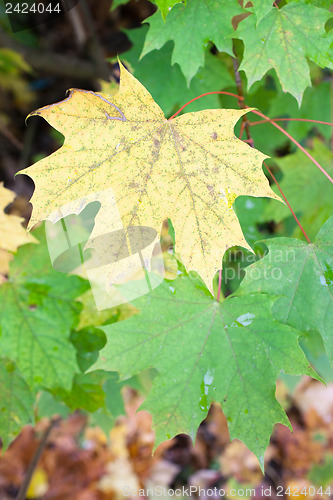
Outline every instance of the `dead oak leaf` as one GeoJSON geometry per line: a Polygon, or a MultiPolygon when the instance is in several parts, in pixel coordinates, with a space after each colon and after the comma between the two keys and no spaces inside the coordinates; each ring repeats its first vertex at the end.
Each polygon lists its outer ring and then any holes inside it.
{"type": "Polygon", "coordinates": [[[239,245],[248,248],[232,205],[237,196],[246,195],[278,198],[270,188],[261,166],[265,155],[239,140],[234,134],[234,125],[247,110],[219,109],[188,113],[168,121],[143,85],[121,65],[120,90],[113,97],[88,91],[72,89],[64,101],[39,109],[30,115],[40,115],[65,136],[64,145],[53,154],[21,172],[29,175],[34,180],[36,188],[32,198],[33,210],[30,227],[53,214],[51,219],[55,222],[68,213],[78,213],[84,208],[86,195],[112,188],[120,219],[106,216],[105,210],[96,215],[91,247],[95,236],[120,229],[119,220],[124,228],[131,226],[148,226],[160,233],[163,221],[170,217],[175,229],[176,249],[187,269],[197,271],[211,291],[213,274],[220,268],[223,254],[230,246],[239,245]]]}

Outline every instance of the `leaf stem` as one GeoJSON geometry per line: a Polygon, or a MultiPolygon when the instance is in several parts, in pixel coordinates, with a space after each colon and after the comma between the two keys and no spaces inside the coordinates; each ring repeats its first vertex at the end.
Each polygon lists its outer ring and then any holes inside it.
{"type": "Polygon", "coordinates": [[[222,271],[220,268],[219,273],[218,288],[217,299],[216,299],[218,303],[220,300],[221,291],[222,281],[222,271]]]}
{"type": "MultiPolygon", "coordinates": [[[[308,243],[311,243],[308,236],[290,205],[283,191],[273,173],[266,163],[267,162],[263,162],[266,167],[272,178],[276,184],[283,198],[291,212],[296,222],[300,228],[308,243]]],[[[238,99],[239,106],[243,109],[246,109],[247,107],[244,102],[242,83],[240,75],[238,69],[239,66],[237,58],[232,58],[234,66],[235,79],[238,93],[242,100],[238,99]]],[[[250,123],[247,116],[244,114],[242,124],[240,132],[240,140],[245,129],[247,137],[247,143],[249,143],[251,147],[254,147],[254,142],[250,130],[250,123]]],[[[251,111],[258,114],[259,113],[254,110],[251,111]]],[[[266,117],[268,120],[270,119],[266,117]]]]}
{"type": "MultiPolygon", "coordinates": [[[[307,152],[305,148],[285,130],[267,116],[256,110],[252,109],[249,111],[263,118],[266,122],[270,123],[279,130],[301,150],[321,171],[327,178],[333,184],[333,179],[317,161],[313,158],[311,154],[307,152]]],[[[203,94],[193,99],[186,103],[173,115],[168,119],[170,120],[177,116],[187,105],[196,100],[206,95],[213,94],[222,94],[229,95],[235,97],[239,100],[244,100],[244,97],[231,93],[223,91],[216,91],[203,94]]],[[[248,138],[248,142],[252,141],[251,140],[251,134],[248,138]]],[[[244,109],[250,108],[244,104],[244,109]]],[[[296,119],[302,121],[304,119],[296,119]]],[[[333,125],[326,122],[330,125],[333,125]]]]}
{"type": "MultiPolygon", "coordinates": [[[[263,118],[263,120],[256,122],[249,122],[242,121],[239,138],[241,139],[244,129],[245,129],[247,136],[247,141],[253,148],[253,139],[250,132],[250,126],[256,125],[260,123],[270,123],[279,130],[299,148],[322,172],[333,184],[333,180],[321,165],[313,158],[311,154],[307,152],[303,146],[291,136],[288,132],[278,125],[275,121],[289,121],[293,120],[298,121],[305,121],[330,125],[333,126],[333,123],[297,118],[283,118],[271,119],[259,111],[252,109],[249,111],[263,118]]],[[[229,95],[238,99],[238,103],[242,109],[250,108],[245,104],[243,95],[242,84],[238,69],[237,60],[234,64],[235,77],[237,89],[239,93],[236,94],[224,91],[213,91],[202,94],[192,99],[186,103],[175,113],[169,118],[169,121],[176,117],[186,106],[206,95],[216,94],[229,95]]],[[[297,224],[301,230],[308,243],[312,243],[311,242],[305,230],[298,219],[273,173],[266,163],[264,163],[269,173],[276,184],[284,200],[292,214],[297,224]]],[[[222,272],[220,269],[219,274],[219,279],[217,299],[218,301],[220,297],[222,281],[222,272]]]]}
{"type": "Polygon", "coordinates": [[[272,171],[269,167],[265,161],[263,162],[270,175],[274,181],[278,188],[284,200],[292,214],[296,222],[303,234],[309,244],[311,243],[311,242],[305,230],[301,224],[292,208],[289,203],[284,193],[277,180],[272,171]]]}
{"type": "Polygon", "coordinates": [[[169,121],[176,117],[183,109],[191,103],[199,99],[204,96],[209,95],[216,94],[220,94],[227,95],[238,98],[239,100],[239,96],[236,94],[224,91],[211,91],[213,92],[208,92],[200,95],[192,99],[186,103],[175,113],[168,119],[169,121]]]}
{"type": "MultiPolygon", "coordinates": [[[[239,71],[239,65],[238,61],[236,57],[232,57],[233,67],[234,67],[235,81],[237,89],[238,97],[238,104],[241,109],[246,109],[247,107],[244,101],[243,88],[241,79],[239,71]]],[[[245,128],[246,133],[248,142],[252,148],[254,147],[254,143],[251,135],[249,121],[247,115],[243,115],[242,120],[243,129],[245,128]]],[[[241,130],[242,134],[243,132],[242,128],[241,130]]]]}
{"type": "Polygon", "coordinates": [[[333,179],[318,162],[313,158],[311,154],[307,152],[305,148],[297,141],[285,130],[276,123],[270,120],[267,116],[260,112],[252,109],[251,112],[265,119],[275,127],[279,130],[295,144],[321,171],[328,179],[332,183],[333,183],[333,179]]]}
{"type": "Polygon", "coordinates": [[[299,121],[315,123],[322,124],[330,126],[333,126],[333,123],[329,122],[322,121],[310,119],[300,118],[268,118],[268,119],[256,121],[257,122],[250,122],[250,126],[253,126],[269,122],[284,121],[299,121]]]}
{"type": "Polygon", "coordinates": [[[241,141],[242,137],[244,131],[244,127],[245,125],[244,121],[242,121],[239,135],[239,138],[241,141]]]}

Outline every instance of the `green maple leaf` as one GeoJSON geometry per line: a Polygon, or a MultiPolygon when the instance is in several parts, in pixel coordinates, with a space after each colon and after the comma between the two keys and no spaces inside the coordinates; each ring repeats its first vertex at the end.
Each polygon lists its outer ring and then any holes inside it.
{"type": "Polygon", "coordinates": [[[33,421],[33,399],[29,388],[19,371],[13,362],[5,358],[1,358],[0,367],[0,389],[1,393],[0,414],[0,436],[5,450],[13,438],[17,436],[23,425],[33,421]]]}
{"type": "MultiPolygon", "coordinates": [[[[285,195],[306,231],[310,239],[314,238],[320,228],[333,213],[333,186],[323,174],[299,149],[295,154],[285,156],[274,160],[282,171],[283,177],[280,185],[285,195]]],[[[309,151],[314,158],[325,168],[329,175],[333,176],[333,155],[321,141],[315,140],[313,145],[313,149],[309,151]]],[[[263,215],[266,220],[273,220],[278,222],[290,216],[290,211],[286,205],[275,203],[273,199],[272,202],[267,202],[263,215]]],[[[302,233],[297,225],[293,234],[296,237],[300,237],[302,233]]],[[[277,194],[278,190],[274,185],[273,189],[277,194]]]]}
{"type": "Polygon", "coordinates": [[[263,18],[256,28],[255,19],[253,15],[241,22],[234,36],[243,40],[245,45],[244,56],[239,69],[244,70],[247,76],[249,86],[261,78],[269,69],[274,68],[280,81],[284,92],[290,92],[301,103],[304,91],[311,83],[308,64],[305,57],[307,57],[321,67],[333,67],[332,60],[332,33],[326,34],[325,29],[325,24],[332,14],[326,10],[300,2],[285,5],[282,9],[275,8],[263,18]]]}
{"type": "Polygon", "coordinates": [[[258,457],[262,465],[264,452],[268,444],[273,425],[278,421],[289,426],[287,417],[275,398],[276,377],[282,369],[291,374],[310,373],[306,359],[298,344],[298,331],[273,321],[270,311],[274,299],[262,294],[252,294],[242,298],[234,297],[219,303],[195,280],[183,276],[169,285],[165,283],[149,294],[133,302],[140,312],[129,319],[115,324],[102,327],[108,338],[108,342],[100,354],[100,358],[90,369],[117,370],[123,380],[143,370],[154,367],[159,372],[153,382],[152,389],[142,407],[152,412],[157,444],[176,434],[185,432],[194,437],[198,426],[205,417],[212,401],[220,402],[228,420],[231,438],[241,439],[258,457]]]}
{"type": "Polygon", "coordinates": [[[270,251],[264,258],[246,268],[246,275],[237,293],[244,294],[259,292],[282,296],[275,303],[272,310],[274,318],[303,332],[317,330],[322,336],[328,357],[332,362],[333,356],[333,216],[322,227],[313,243],[307,244],[293,238],[276,238],[264,241],[270,251]]]}
{"type": "Polygon", "coordinates": [[[70,389],[74,372],[78,370],[75,347],[69,342],[70,329],[78,319],[80,307],[74,299],[87,289],[86,283],[80,278],[76,276],[67,276],[54,270],[51,266],[42,227],[33,233],[41,240],[39,245],[31,244],[25,245],[19,249],[15,258],[10,267],[9,280],[0,286],[0,314],[1,354],[14,360],[29,386],[33,388],[40,386],[49,388],[58,386],[70,389]]]}
{"type": "Polygon", "coordinates": [[[297,2],[301,2],[306,4],[310,4],[316,7],[318,7],[328,9],[331,7],[332,3],[332,1],[330,0],[286,0],[286,3],[297,2]]]}
{"type": "MultiPolygon", "coordinates": [[[[140,56],[148,28],[148,24],[137,29],[126,30],[126,33],[133,45],[131,49],[122,55],[122,60],[130,63],[134,70],[134,75],[149,91],[166,115],[170,115],[172,111],[176,111],[187,101],[213,89],[222,89],[233,85],[234,81],[229,73],[223,61],[206,50],[204,67],[199,69],[191,81],[188,89],[185,78],[178,64],[171,65],[173,46],[171,40],[159,50],[152,50],[139,61],[140,56]]],[[[204,99],[199,99],[187,106],[186,111],[189,112],[220,107],[219,95],[206,95],[204,99]]]]}
{"type": "Polygon", "coordinates": [[[150,26],[141,57],[155,49],[159,49],[170,40],[174,41],[174,46],[171,63],[178,63],[185,76],[188,85],[198,70],[200,66],[204,66],[204,49],[209,41],[213,42],[219,51],[224,51],[233,56],[231,39],[225,37],[233,32],[231,21],[233,17],[244,12],[236,0],[226,0],[222,2],[214,0],[188,0],[186,5],[178,4],[172,8],[164,23],[159,12],[146,19],[150,26]]]}
{"type": "Polygon", "coordinates": [[[102,387],[105,377],[102,373],[95,372],[97,373],[75,374],[71,390],[67,391],[61,388],[57,389],[51,392],[54,395],[68,406],[73,411],[78,409],[90,412],[94,412],[105,405],[105,393],[102,387]]]}
{"type": "Polygon", "coordinates": [[[253,8],[253,10],[257,18],[256,22],[257,26],[261,20],[271,11],[273,7],[273,3],[272,0],[252,0],[253,8]]]}
{"type": "Polygon", "coordinates": [[[179,3],[184,3],[186,6],[186,0],[183,2],[181,1],[183,0],[153,0],[156,5],[157,5],[161,12],[163,19],[165,19],[167,15],[175,4],[179,3]]]}

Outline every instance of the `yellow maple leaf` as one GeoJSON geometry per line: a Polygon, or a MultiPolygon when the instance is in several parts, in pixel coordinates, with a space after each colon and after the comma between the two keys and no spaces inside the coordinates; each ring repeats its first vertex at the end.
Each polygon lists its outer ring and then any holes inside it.
{"type": "MultiPolygon", "coordinates": [[[[156,230],[159,234],[164,220],[170,217],[176,233],[176,250],[187,269],[197,271],[212,291],[212,278],[220,267],[224,251],[235,244],[249,249],[232,205],[237,196],[246,195],[278,198],[270,188],[262,169],[262,161],[266,156],[238,139],[234,134],[234,125],[247,110],[219,109],[187,113],[171,120],[165,118],[162,111],[143,85],[121,65],[120,89],[116,95],[110,96],[84,90],[72,89],[65,100],[42,108],[28,115],[40,115],[65,136],[65,142],[59,150],[20,173],[28,174],[34,181],[36,188],[32,198],[33,212],[29,227],[46,217],[55,222],[69,213],[80,213],[85,205],[85,198],[95,192],[107,192],[105,188],[112,188],[122,227],[147,226],[156,230]]],[[[120,229],[119,220],[107,216],[107,211],[102,209],[97,215],[89,246],[93,247],[98,235],[120,229]]]]}
{"type": "Polygon", "coordinates": [[[3,183],[0,183],[0,273],[5,275],[8,271],[8,266],[11,259],[11,254],[7,252],[15,252],[19,246],[27,243],[38,242],[32,235],[28,233],[22,225],[24,218],[14,215],[9,215],[4,213],[4,209],[14,200],[16,194],[3,186],[3,183]]]}

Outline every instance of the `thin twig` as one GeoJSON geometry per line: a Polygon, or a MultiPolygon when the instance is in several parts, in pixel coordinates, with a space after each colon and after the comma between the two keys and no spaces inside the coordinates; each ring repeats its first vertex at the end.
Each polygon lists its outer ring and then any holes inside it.
{"type": "MultiPolygon", "coordinates": [[[[333,179],[329,175],[313,157],[285,130],[268,117],[257,110],[249,109],[249,111],[262,117],[266,122],[270,123],[278,129],[295,144],[298,148],[302,150],[307,157],[320,169],[329,180],[333,183],[333,179]]],[[[239,103],[244,100],[244,97],[239,95],[223,91],[217,91],[213,92],[205,93],[191,100],[186,103],[175,113],[168,119],[171,120],[177,116],[187,105],[196,100],[206,95],[215,94],[223,94],[230,95],[238,99],[239,103]]],[[[268,171],[271,175],[282,195],[296,222],[300,228],[306,239],[310,244],[310,241],[304,229],[301,225],[297,217],[291,207],[279,184],[278,183],[268,166],[266,165],[268,171]]],[[[253,144],[253,140],[251,136],[250,131],[247,131],[248,139],[244,142],[248,142],[253,144]]],[[[221,280],[219,280],[219,286],[218,297],[220,293],[221,284],[221,280]]],[[[243,133],[245,126],[241,128],[241,133],[243,133]]],[[[248,109],[249,107],[245,105],[243,109],[248,109]]]]}
{"type": "Polygon", "coordinates": [[[289,139],[300,149],[301,149],[306,156],[315,164],[328,179],[332,183],[333,183],[333,179],[332,178],[326,171],[312,156],[301,144],[297,141],[285,130],[276,123],[275,124],[272,120],[271,122],[268,117],[262,113],[256,110],[252,109],[251,112],[265,119],[284,134],[289,139]]]}
{"type": "Polygon", "coordinates": [[[90,8],[87,0],[81,0],[75,7],[81,14],[89,36],[89,40],[90,44],[88,48],[90,52],[90,57],[95,63],[98,70],[104,80],[109,81],[111,74],[111,69],[107,62],[106,63],[105,54],[96,29],[93,20],[90,8]]]}
{"type": "Polygon", "coordinates": [[[268,119],[256,121],[257,122],[249,122],[250,126],[253,126],[269,122],[286,121],[299,121],[313,123],[326,125],[331,126],[333,126],[333,123],[318,120],[301,118],[268,118],[268,119]]]}
{"type": "Polygon", "coordinates": [[[5,125],[0,122],[0,131],[15,147],[16,148],[20,151],[23,149],[23,145],[22,144],[12,133],[5,125]]]}
{"type": "MultiPolygon", "coordinates": [[[[288,201],[283,191],[274,175],[271,170],[265,162],[263,162],[266,167],[272,178],[276,184],[283,198],[291,212],[296,222],[300,228],[306,239],[308,243],[311,243],[305,231],[288,201]]],[[[243,109],[248,108],[244,102],[244,98],[242,84],[240,76],[238,69],[238,61],[234,58],[233,58],[235,77],[237,88],[238,93],[242,100],[239,100],[239,106],[243,109]]],[[[250,122],[245,114],[242,119],[247,118],[243,121],[242,125],[244,124],[243,128],[241,126],[241,135],[244,128],[246,132],[247,136],[247,142],[254,148],[254,142],[250,130],[250,122]]],[[[266,117],[268,120],[270,118],[266,117]]]]}
{"type": "Polygon", "coordinates": [[[57,417],[52,418],[50,423],[44,432],[34,455],[27,469],[25,477],[17,495],[16,500],[25,500],[28,489],[34,472],[47,443],[47,441],[52,430],[61,420],[61,417],[57,416],[57,417]]]}
{"type": "Polygon", "coordinates": [[[296,222],[306,239],[309,244],[311,243],[311,242],[305,230],[301,224],[283,192],[283,191],[273,173],[265,161],[263,162],[270,175],[274,181],[278,188],[284,200],[292,214],[296,222]]]}
{"type": "Polygon", "coordinates": [[[71,57],[64,56],[60,54],[48,51],[44,51],[39,48],[35,48],[27,46],[19,42],[5,33],[0,26],[0,46],[8,48],[20,53],[24,58],[26,62],[36,70],[60,76],[88,80],[105,77],[105,70],[102,71],[94,62],[86,61],[71,57]]]}
{"type": "Polygon", "coordinates": [[[62,5],[64,11],[72,26],[76,41],[78,47],[81,48],[85,44],[87,37],[86,31],[84,27],[76,5],[68,10],[67,11],[67,6],[65,0],[61,0],[62,5]]]}
{"type": "Polygon", "coordinates": [[[186,103],[180,108],[179,108],[177,112],[172,115],[168,120],[170,121],[176,117],[183,109],[193,102],[199,99],[204,96],[215,94],[229,95],[230,96],[238,98],[240,97],[236,94],[225,91],[214,91],[210,92],[204,93],[192,99],[186,103]]]}
{"type": "MultiPolygon", "coordinates": [[[[254,109],[250,109],[247,105],[244,109],[249,109],[249,111],[260,116],[265,119],[266,122],[269,123],[277,128],[301,150],[322,172],[333,184],[333,180],[330,176],[320,164],[313,158],[311,154],[307,152],[303,146],[301,146],[299,142],[294,139],[290,134],[267,116],[254,109]]],[[[206,95],[212,94],[216,94],[229,95],[240,99],[240,96],[229,92],[221,91],[216,91],[212,92],[206,93],[200,95],[184,104],[176,113],[169,118],[170,120],[176,117],[187,105],[196,100],[206,95]]]]}
{"type": "Polygon", "coordinates": [[[241,140],[243,135],[245,123],[246,122],[242,121],[240,129],[239,138],[241,140]]]}

